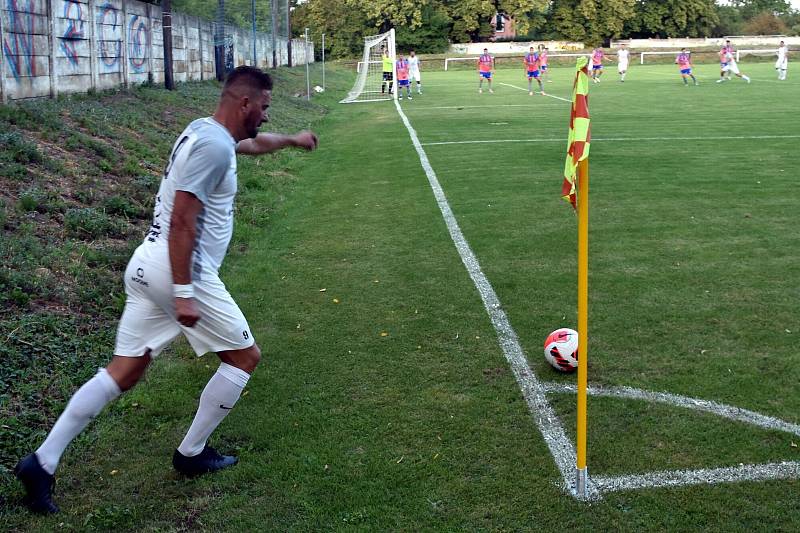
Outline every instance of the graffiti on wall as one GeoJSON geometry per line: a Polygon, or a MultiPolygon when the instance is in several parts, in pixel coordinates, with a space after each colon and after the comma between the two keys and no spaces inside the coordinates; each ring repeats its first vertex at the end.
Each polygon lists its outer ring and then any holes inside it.
{"type": "Polygon", "coordinates": [[[119,34],[121,29],[119,21],[120,15],[119,10],[109,3],[106,3],[99,8],[99,13],[97,18],[98,36],[98,56],[100,65],[108,71],[118,71],[118,67],[122,51],[122,41],[119,34]]]}
{"type": "Polygon", "coordinates": [[[141,73],[147,71],[146,67],[149,51],[149,30],[145,19],[138,15],[131,15],[128,31],[129,36],[128,41],[128,54],[130,67],[132,72],[141,73]]]}
{"type": "Polygon", "coordinates": [[[8,15],[9,24],[5,31],[5,35],[2,45],[9,69],[13,77],[17,80],[22,76],[36,76],[36,65],[34,55],[34,9],[35,5],[33,0],[24,1],[20,0],[6,0],[6,8],[8,15]]]}
{"type": "Polygon", "coordinates": [[[62,37],[61,44],[61,48],[69,62],[74,66],[78,65],[79,60],[76,48],[76,42],[85,39],[84,27],[84,23],[82,19],[82,4],[74,0],[64,0],[64,18],[68,21],[66,29],[62,37]]]}

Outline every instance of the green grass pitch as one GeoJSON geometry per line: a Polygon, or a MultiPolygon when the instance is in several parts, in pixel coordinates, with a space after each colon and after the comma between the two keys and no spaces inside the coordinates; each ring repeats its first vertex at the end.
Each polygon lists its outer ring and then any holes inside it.
{"type": "MultiPolygon", "coordinates": [[[[241,464],[217,475],[184,481],[171,472],[168,460],[190,421],[202,387],[216,366],[213,356],[195,360],[184,348],[157,361],[144,384],[125,396],[91,436],[76,443],[65,458],[58,498],[67,515],[32,521],[22,512],[11,514],[13,527],[55,528],[60,524],[145,530],[516,530],[800,530],[797,479],[611,493],[589,506],[561,491],[559,473],[511,374],[479,296],[452,243],[411,140],[392,102],[336,105],[353,82],[351,72],[330,71],[326,118],[314,126],[322,140],[318,153],[293,160],[286,191],[258,187],[259,166],[248,160],[240,163],[240,219],[277,193],[287,196],[265,229],[242,223],[221,277],[244,310],[266,356],[242,399],[211,440],[223,451],[239,451],[241,464]]],[[[623,385],[717,401],[800,424],[800,356],[795,342],[800,334],[800,276],[796,155],[800,132],[795,112],[798,81],[778,82],[770,63],[739,65],[754,80],[719,83],[716,65],[701,65],[695,70],[701,85],[684,87],[675,66],[633,64],[623,84],[610,64],[600,84],[590,84],[591,144],[589,382],[600,385],[623,385]]],[[[576,217],[560,195],[570,103],[528,93],[522,68],[496,72],[494,94],[478,94],[475,72],[423,72],[424,93],[400,104],[416,130],[462,230],[499,297],[533,369],[543,382],[573,383],[576,377],[557,374],[543,361],[542,342],[551,329],[576,326],[576,217]]],[[[797,435],[761,429],[680,408],[624,400],[589,397],[589,474],[611,475],[800,460],[797,435]]],[[[545,91],[565,99],[571,96],[572,71],[557,67],[545,91]]],[[[552,395],[551,401],[574,440],[574,396],[552,395]]]]}

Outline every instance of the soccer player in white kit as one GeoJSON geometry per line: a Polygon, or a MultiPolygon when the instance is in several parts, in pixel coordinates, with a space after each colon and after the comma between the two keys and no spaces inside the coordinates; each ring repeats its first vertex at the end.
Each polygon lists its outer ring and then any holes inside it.
{"type": "Polygon", "coordinates": [[[186,475],[196,475],[232,466],[238,458],[221,455],[207,445],[207,439],[236,403],[261,357],[247,321],[217,274],[233,232],[233,204],[237,189],[237,153],[256,155],[270,153],[290,146],[315,150],[318,138],[308,130],[291,136],[257,132],[267,120],[273,82],[269,75],[254,67],[238,67],[227,77],[216,112],[210,117],[198,119],[189,124],[174,144],[155,202],[152,226],[131,258],[124,276],[127,299],[117,332],[116,346],[112,360],[74,394],[40,448],[18,462],[14,473],[26,488],[25,503],[32,511],[45,514],[59,512],[52,500],[55,470],[66,447],[106,405],[137,383],[154,357],[182,332],[198,356],[213,350],[222,362],[202,393],[195,418],[173,456],[173,468],[186,475]]]}
{"type": "Polygon", "coordinates": [[[409,81],[416,81],[417,90],[418,94],[421,94],[421,80],[419,63],[419,59],[416,55],[414,50],[411,50],[407,59],[409,66],[409,81]]]}
{"type": "Polygon", "coordinates": [[[779,47],[776,52],[777,56],[777,60],[775,64],[775,68],[778,72],[778,80],[782,81],[786,79],[788,64],[788,47],[784,41],[780,41],[779,47]]]}
{"type": "MultiPolygon", "coordinates": [[[[745,80],[748,84],[751,82],[750,78],[746,75],[741,73],[739,69],[736,61],[734,52],[732,48],[728,48],[724,54],[725,64],[722,68],[722,72],[728,74],[729,77],[731,72],[736,76],[745,80]]],[[[720,83],[725,80],[722,78],[716,81],[720,83]]]]}
{"type": "Polygon", "coordinates": [[[629,63],[629,52],[626,48],[626,45],[624,44],[620,44],[620,48],[617,53],[618,63],[618,72],[620,75],[620,82],[624,82],[629,63]]]}

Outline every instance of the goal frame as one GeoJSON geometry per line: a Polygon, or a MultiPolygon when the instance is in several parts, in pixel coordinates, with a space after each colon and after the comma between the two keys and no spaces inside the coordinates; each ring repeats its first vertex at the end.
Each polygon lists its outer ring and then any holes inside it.
{"type": "Polygon", "coordinates": [[[358,103],[396,100],[398,95],[397,84],[396,59],[396,49],[395,30],[393,28],[388,31],[378,35],[370,36],[364,38],[364,51],[361,62],[360,60],[357,65],[357,77],[353,87],[345,98],[340,101],[340,103],[358,103]],[[370,71],[369,66],[376,63],[374,60],[370,60],[370,52],[374,47],[379,45],[384,39],[392,62],[392,81],[388,93],[388,97],[376,98],[359,99],[359,97],[364,91],[370,71]],[[358,68],[363,65],[364,69],[358,68]]]}

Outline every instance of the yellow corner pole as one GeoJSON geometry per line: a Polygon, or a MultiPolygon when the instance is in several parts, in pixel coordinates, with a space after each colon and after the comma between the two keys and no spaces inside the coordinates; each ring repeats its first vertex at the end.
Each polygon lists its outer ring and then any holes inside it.
{"type": "Polygon", "coordinates": [[[587,490],[587,466],[586,461],[587,439],[587,399],[588,369],[587,365],[588,329],[588,245],[589,191],[589,169],[588,158],[578,162],[577,175],[578,239],[578,338],[579,342],[578,355],[577,398],[577,432],[576,493],[579,498],[584,498],[588,495],[587,490]]]}

